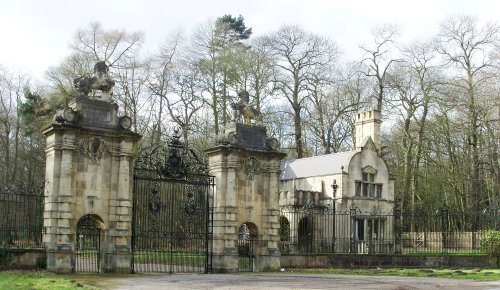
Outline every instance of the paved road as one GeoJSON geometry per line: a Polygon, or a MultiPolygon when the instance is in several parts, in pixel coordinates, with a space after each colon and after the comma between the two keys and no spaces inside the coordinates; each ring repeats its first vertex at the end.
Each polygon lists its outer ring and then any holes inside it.
{"type": "Polygon", "coordinates": [[[105,289],[223,289],[396,289],[400,290],[407,289],[437,289],[441,290],[450,289],[500,289],[500,281],[477,281],[435,278],[398,277],[378,276],[323,275],[305,274],[180,274],[170,275],[154,275],[118,277],[111,277],[101,276],[92,281],[87,281],[88,284],[105,289]]]}

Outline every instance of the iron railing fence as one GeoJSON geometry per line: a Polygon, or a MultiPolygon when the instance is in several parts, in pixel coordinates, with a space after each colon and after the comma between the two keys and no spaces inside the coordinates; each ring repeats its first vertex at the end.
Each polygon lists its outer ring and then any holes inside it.
{"type": "Polygon", "coordinates": [[[25,190],[19,190],[15,192],[0,192],[0,249],[13,248],[43,248],[42,240],[43,228],[43,214],[44,200],[43,191],[25,190]]]}
{"type": "Polygon", "coordinates": [[[394,236],[394,214],[372,213],[362,212],[355,207],[345,211],[336,211],[330,207],[316,207],[312,208],[291,206],[280,208],[280,250],[282,255],[293,254],[353,253],[362,254],[387,254],[394,253],[396,248],[394,236]]]}
{"type": "MultiPolygon", "coordinates": [[[[290,206],[280,208],[279,247],[282,255],[295,254],[347,253],[368,254],[390,254],[394,253],[413,254],[482,254],[480,247],[486,231],[491,230],[500,231],[500,208],[494,207],[477,212],[467,211],[457,211],[445,208],[432,213],[422,212],[403,212],[399,210],[384,214],[362,212],[354,207],[345,211],[336,211],[330,207],[296,207],[290,206]]],[[[43,190],[18,190],[14,192],[0,192],[0,249],[19,248],[42,248],[43,222],[43,205],[44,201],[43,190]]]]}
{"type": "Polygon", "coordinates": [[[330,207],[318,207],[308,208],[304,206],[289,206],[280,208],[279,247],[282,255],[297,254],[316,254],[339,253],[364,254],[483,254],[479,248],[487,230],[500,230],[499,213],[500,209],[496,208],[475,212],[465,212],[453,211],[445,208],[432,214],[426,213],[407,213],[397,209],[390,213],[368,212],[362,212],[355,207],[342,211],[337,211],[330,207]]]}
{"type": "Polygon", "coordinates": [[[412,254],[482,254],[480,247],[485,234],[489,230],[500,230],[500,208],[489,208],[478,212],[468,211],[458,211],[444,208],[431,213],[421,212],[408,212],[401,215],[401,229],[402,247],[403,253],[412,254]]]}

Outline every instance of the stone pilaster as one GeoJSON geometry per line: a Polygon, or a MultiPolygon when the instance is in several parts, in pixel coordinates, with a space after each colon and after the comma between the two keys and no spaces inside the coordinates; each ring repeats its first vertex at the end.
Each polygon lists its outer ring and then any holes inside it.
{"type": "Polygon", "coordinates": [[[132,170],[132,155],[133,143],[123,140],[120,144],[120,150],[118,153],[118,183],[116,189],[110,200],[110,226],[112,229],[109,233],[109,237],[112,246],[108,248],[106,270],[107,272],[130,273],[131,258],[132,252],[131,246],[132,226],[132,170]]]}
{"type": "Polygon", "coordinates": [[[71,130],[65,131],[54,130],[47,137],[47,142],[46,153],[47,157],[46,168],[46,189],[44,220],[45,234],[43,238],[47,249],[47,270],[59,273],[70,273],[74,271],[74,243],[71,241],[76,237],[71,228],[74,217],[73,179],[74,173],[73,161],[76,148],[76,139],[75,132],[71,130]]]}

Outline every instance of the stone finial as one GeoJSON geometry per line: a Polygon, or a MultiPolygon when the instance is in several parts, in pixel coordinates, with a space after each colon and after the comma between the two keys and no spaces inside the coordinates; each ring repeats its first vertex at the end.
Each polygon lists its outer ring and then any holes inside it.
{"type": "Polygon", "coordinates": [[[99,90],[103,92],[101,98],[106,100],[110,100],[112,93],[112,89],[115,83],[109,76],[109,68],[104,61],[100,61],[95,64],[94,68],[94,72],[92,77],[81,77],[74,79],[74,84],[76,89],[77,87],[79,96],[89,97],[88,96],[92,90],[99,90]]]}

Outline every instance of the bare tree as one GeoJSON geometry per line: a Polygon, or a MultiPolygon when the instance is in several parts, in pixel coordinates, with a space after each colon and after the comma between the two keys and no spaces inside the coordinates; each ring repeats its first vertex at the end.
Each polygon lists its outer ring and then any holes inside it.
{"type": "MultiPolygon", "coordinates": [[[[404,63],[410,79],[414,79],[416,90],[416,98],[417,105],[414,118],[416,125],[416,132],[412,133],[417,136],[413,139],[415,150],[413,160],[412,169],[407,171],[412,171],[411,184],[411,191],[408,184],[410,177],[405,177],[405,185],[403,190],[408,193],[411,192],[411,202],[412,214],[414,214],[416,209],[416,204],[420,190],[420,169],[423,149],[427,131],[427,121],[430,111],[431,104],[436,98],[440,81],[439,73],[436,61],[436,54],[432,47],[431,42],[416,42],[403,50],[404,58],[404,63]]],[[[407,153],[411,156],[411,151],[407,153]]],[[[410,133],[410,130],[404,132],[410,133]]]]}
{"type": "Polygon", "coordinates": [[[211,43],[213,43],[215,38],[214,32],[215,28],[214,22],[208,19],[206,22],[198,27],[194,33],[192,43],[190,46],[193,55],[197,55],[197,62],[201,72],[204,75],[205,89],[210,96],[210,98],[205,101],[212,110],[213,120],[213,126],[215,135],[218,135],[220,127],[219,106],[221,95],[219,91],[219,85],[221,78],[218,68],[218,55],[211,47],[211,43]]]}
{"type": "Polygon", "coordinates": [[[165,99],[168,111],[174,123],[176,123],[182,130],[183,137],[186,144],[189,140],[188,136],[193,129],[193,120],[200,109],[202,109],[204,103],[202,95],[203,89],[202,85],[201,74],[196,65],[189,63],[189,59],[178,63],[179,68],[176,72],[173,78],[173,94],[165,99]]]}
{"type": "Polygon", "coordinates": [[[375,80],[373,96],[376,101],[376,105],[375,109],[382,112],[382,106],[383,104],[387,79],[390,67],[393,63],[399,61],[391,57],[391,50],[396,45],[395,40],[398,35],[398,27],[391,25],[382,25],[384,26],[377,27],[373,30],[374,42],[374,48],[370,48],[366,46],[361,46],[361,48],[365,53],[366,57],[362,61],[366,66],[365,76],[376,79],[375,80]]]}
{"type": "Polygon", "coordinates": [[[130,57],[119,61],[114,71],[114,77],[116,81],[116,84],[113,91],[123,113],[131,117],[133,126],[132,130],[144,135],[148,122],[143,120],[141,113],[146,107],[148,102],[150,101],[150,97],[146,95],[146,80],[148,76],[145,63],[139,59],[130,57]]]}
{"type": "Polygon", "coordinates": [[[92,56],[94,62],[101,61],[106,61],[109,66],[113,66],[121,59],[135,55],[137,51],[142,45],[144,37],[143,33],[137,32],[129,33],[123,30],[104,30],[99,23],[91,23],[88,29],[79,29],[76,33],[70,47],[74,51],[82,54],[92,56]]]}
{"type": "Polygon", "coordinates": [[[262,112],[265,99],[272,94],[271,81],[274,69],[274,63],[269,52],[264,39],[261,37],[252,40],[250,49],[239,50],[240,56],[235,59],[239,62],[239,64],[236,69],[235,79],[236,77],[235,90],[238,91],[245,90],[252,96],[254,96],[253,103],[256,109],[262,112]]]}
{"type": "Polygon", "coordinates": [[[274,58],[275,58],[277,70],[274,77],[275,88],[284,99],[288,102],[292,109],[294,120],[295,142],[297,158],[304,158],[304,146],[302,122],[302,112],[306,104],[309,94],[308,89],[308,80],[312,79],[315,73],[331,66],[335,63],[338,55],[336,45],[328,39],[305,31],[300,27],[295,25],[283,25],[277,32],[266,35],[266,41],[274,58]]]}
{"type": "MultiPolygon", "coordinates": [[[[52,106],[65,106],[70,99],[75,96],[73,81],[76,77],[88,75],[92,73],[94,65],[98,61],[105,61],[112,67],[125,66],[134,60],[137,61],[139,51],[142,46],[144,35],[139,32],[134,32],[130,33],[122,30],[104,30],[99,23],[91,23],[88,29],[78,29],[70,45],[71,52],[59,65],[48,68],[47,75],[49,81],[49,85],[52,90],[48,92],[48,103],[52,106]]],[[[109,72],[113,76],[115,70],[113,69],[109,72]]]]}
{"type": "Polygon", "coordinates": [[[165,107],[164,103],[169,93],[173,91],[172,82],[175,70],[175,59],[184,44],[184,38],[181,32],[170,34],[165,43],[160,49],[159,53],[151,58],[149,65],[149,77],[147,82],[147,86],[152,95],[156,97],[155,104],[157,104],[156,120],[153,132],[155,143],[159,144],[161,139],[164,117],[163,113],[165,107]]]}
{"type": "Polygon", "coordinates": [[[338,68],[329,70],[324,70],[318,73],[309,80],[308,85],[309,96],[311,105],[306,107],[308,118],[306,119],[307,127],[319,142],[321,146],[321,154],[327,154],[337,152],[343,149],[349,148],[348,144],[353,136],[353,131],[348,121],[350,115],[354,115],[354,112],[358,110],[362,100],[360,94],[353,94],[351,90],[353,82],[359,75],[356,71],[346,66],[339,66],[338,68]]]}
{"type": "Polygon", "coordinates": [[[23,96],[23,90],[28,84],[28,80],[26,76],[21,74],[16,75],[9,72],[0,67],[0,142],[2,150],[0,152],[0,171],[1,177],[0,186],[0,190],[10,189],[15,185],[16,181],[22,181],[20,174],[21,167],[19,166],[20,162],[20,157],[22,146],[22,129],[21,118],[18,105],[21,103],[23,96]]]}
{"type": "Polygon", "coordinates": [[[490,53],[498,43],[499,26],[489,23],[484,26],[480,27],[474,18],[467,16],[448,17],[443,23],[438,36],[438,44],[436,48],[443,58],[449,74],[453,77],[449,84],[461,104],[467,120],[468,145],[470,154],[470,200],[473,209],[476,214],[473,221],[473,230],[478,228],[477,214],[482,197],[480,186],[480,173],[481,163],[479,150],[481,145],[480,131],[482,125],[480,116],[482,110],[481,101],[486,97],[482,88],[498,75],[498,60],[490,57],[490,53]]]}

